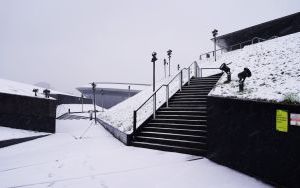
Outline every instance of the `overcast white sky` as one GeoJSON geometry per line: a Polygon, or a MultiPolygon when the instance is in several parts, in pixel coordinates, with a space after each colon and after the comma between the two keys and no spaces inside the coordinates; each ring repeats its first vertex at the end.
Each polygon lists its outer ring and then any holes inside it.
{"type": "Polygon", "coordinates": [[[300,11],[300,0],[222,0],[217,1],[185,0],[55,0],[0,0],[0,78],[8,79],[28,83],[36,83],[42,81],[50,83],[57,90],[73,92],[75,87],[94,81],[136,82],[151,83],[152,75],[151,53],[155,50],[158,54],[157,73],[160,79],[164,70],[162,61],[166,56],[166,51],[171,48],[174,53],[172,59],[173,65],[179,64],[183,67],[198,59],[199,54],[212,49],[213,45],[210,41],[211,32],[214,28],[218,29],[220,35],[300,11]]]}

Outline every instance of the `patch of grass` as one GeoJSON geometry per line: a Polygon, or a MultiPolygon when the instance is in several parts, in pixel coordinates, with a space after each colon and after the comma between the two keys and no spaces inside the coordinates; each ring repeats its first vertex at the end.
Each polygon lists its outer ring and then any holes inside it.
{"type": "Polygon", "coordinates": [[[300,104],[300,99],[298,95],[299,94],[293,93],[289,93],[285,94],[284,100],[281,102],[288,104],[300,104]]]}

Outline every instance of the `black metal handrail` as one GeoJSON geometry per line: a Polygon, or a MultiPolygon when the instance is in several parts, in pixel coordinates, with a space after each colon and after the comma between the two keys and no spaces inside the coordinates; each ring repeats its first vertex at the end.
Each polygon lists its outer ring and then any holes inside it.
{"type": "Polygon", "coordinates": [[[200,72],[199,70],[200,76],[201,78],[202,76],[202,70],[216,70],[216,69],[220,70],[220,68],[199,68],[200,72]]]}
{"type": "MultiPolygon", "coordinates": [[[[235,48],[234,47],[238,46],[239,48],[236,49],[241,49],[243,44],[246,44],[251,42],[251,44],[254,44],[256,39],[257,41],[257,43],[269,40],[276,38],[277,38],[277,36],[273,36],[267,39],[264,39],[259,37],[255,37],[249,40],[244,41],[239,43],[234,44],[228,47],[224,47],[216,50],[216,52],[221,51],[221,55],[223,52],[224,51],[231,51],[235,48]]],[[[215,56],[215,51],[210,51],[205,53],[204,53],[199,56],[199,59],[202,60],[202,56],[207,56],[208,59],[211,56],[208,54],[212,54],[212,56],[215,56]]]]}
{"type": "Polygon", "coordinates": [[[186,68],[181,69],[167,84],[164,84],[162,85],[152,93],[152,95],[147,98],[147,100],[135,110],[134,109],[133,116],[133,135],[137,128],[137,111],[141,109],[152,97],[153,99],[153,118],[155,118],[156,106],[156,95],[159,90],[163,87],[166,87],[166,103],[167,107],[168,107],[169,93],[169,86],[174,80],[180,76],[180,86],[179,88],[181,91],[182,87],[182,83],[183,79],[182,75],[184,70],[187,70],[188,72],[188,82],[187,80],[188,84],[190,80],[190,70],[192,65],[196,66],[195,67],[195,77],[197,77],[198,71],[197,72],[198,66],[197,62],[194,62],[186,68]]]}

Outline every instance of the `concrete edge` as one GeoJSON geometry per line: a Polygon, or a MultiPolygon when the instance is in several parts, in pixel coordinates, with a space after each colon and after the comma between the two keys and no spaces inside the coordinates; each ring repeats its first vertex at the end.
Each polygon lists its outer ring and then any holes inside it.
{"type": "Polygon", "coordinates": [[[98,118],[97,117],[97,121],[109,132],[116,138],[124,144],[127,145],[129,145],[131,139],[131,135],[125,134],[127,133],[122,132],[118,129],[109,124],[98,118]]]}

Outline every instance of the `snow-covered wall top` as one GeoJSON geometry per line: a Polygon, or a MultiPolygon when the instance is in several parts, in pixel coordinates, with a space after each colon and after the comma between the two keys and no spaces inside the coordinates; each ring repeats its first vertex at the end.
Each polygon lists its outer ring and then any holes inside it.
{"type": "MultiPolygon", "coordinates": [[[[43,88],[36,86],[28,84],[12,81],[4,79],[0,79],[0,93],[6,93],[10,94],[26,96],[35,97],[33,90],[35,88],[39,90],[37,94],[37,97],[41,98],[45,98],[44,94],[43,96],[43,90],[46,88],[43,88]]],[[[52,94],[55,94],[70,95],[68,94],[52,90],[50,90],[51,95],[52,94]]],[[[52,99],[54,98],[49,98],[52,99]]]]}
{"type": "Polygon", "coordinates": [[[214,89],[210,92],[210,96],[234,97],[244,99],[248,99],[272,101],[281,102],[290,97],[295,101],[300,102],[300,32],[253,45],[247,46],[242,49],[233,52],[227,53],[218,58],[217,63],[209,62],[205,62],[199,63],[203,65],[219,66],[223,63],[232,63],[228,66],[231,68],[232,76],[232,81],[228,84],[223,84],[226,79],[226,75],[224,74],[219,81],[214,89]],[[250,78],[246,78],[244,92],[239,92],[238,81],[238,73],[242,72],[245,67],[249,68],[253,74],[250,78]]]}

